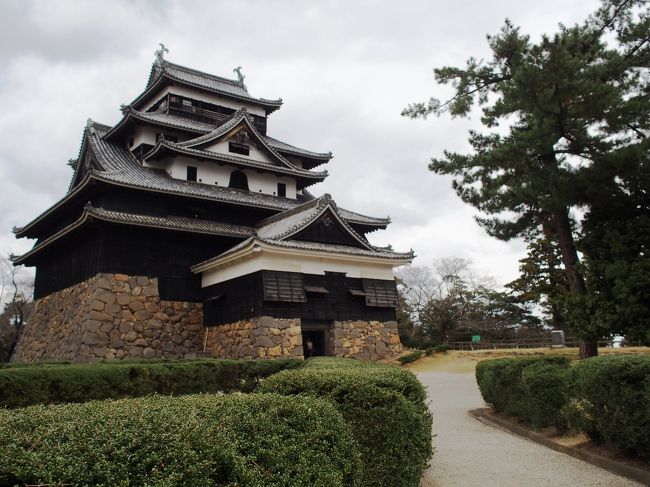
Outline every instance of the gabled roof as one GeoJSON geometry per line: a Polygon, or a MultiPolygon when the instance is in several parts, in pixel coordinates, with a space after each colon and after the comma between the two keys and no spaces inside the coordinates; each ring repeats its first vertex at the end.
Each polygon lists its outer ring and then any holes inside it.
{"type": "Polygon", "coordinates": [[[282,99],[272,100],[252,97],[243,83],[237,81],[203,72],[163,60],[160,64],[153,64],[146,90],[130,104],[137,108],[160,88],[164,83],[173,82],[192,87],[236,100],[248,102],[254,105],[262,106],[268,114],[282,106],[282,99]]]}
{"type": "Polygon", "coordinates": [[[119,133],[133,121],[163,127],[171,128],[183,132],[188,132],[192,134],[201,134],[210,132],[214,129],[213,125],[178,116],[156,111],[150,112],[144,112],[136,110],[129,106],[123,111],[124,117],[104,136],[109,140],[119,133]]]}
{"type": "Polygon", "coordinates": [[[339,210],[329,194],[325,194],[321,197],[274,216],[268,218],[260,222],[256,227],[255,234],[239,244],[212,258],[192,267],[192,271],[196,273],[223,263],[238,255],[245,255],[257,246],[280,249],[294,249],[319,254],[324,253],[362,257],[381,260],[398,261],[402,263],[410,262],[414,256],[413,251],[402,253],[395,252],[389,249],[372,246],[367,240],[352,229],[339,214],[339,210]],[[317,242],[312,242],[290,239],[294,235],[307,228],[326,212],[330,213],[347,232],[360,244],[361,248],[357,247],[317,242]]]}
{"type": "Polygon", "coordinates": [[[364,248],[370,250],[376,250],[365,238],[357,233],[340,215],[337,206],[329,194],[326,193],[321,197],[292,209],[268,218],[262,221],[257,225],[256,235],[262,239],[267,240],[285,240],[310,226],[313,223],[324,213],[329,212],[343,229],[347,233],[364,248]]]}
{"type": "Polygon", "coordinates": [[[277,240],[263,239],[253,236],[228,250],[212,258],[197,264],[191,267],[192,272],[199,273],[239,257],[248,255],[256,249],[271,249],[280,250],[292,254],[296,251],[301,251],[318,257],[325,255],[352,258],[356,261],[363,259],[373,261],[382,261],[393,262],[393,266],[405,264],[412,261],[414,257],[413,251],[403,253],[381,250],[369,250],[346,246],[291,240],[277,240]]]}
{"type": "Polygon", "coordinates": [[[155,216],[121,212],[86,206],[79,218],[72,223],[35,245],[29,252],[13,259],[14,264],[20,264],[50,245],[84,225],[94,220],[104,221],[114,223],[144,227],[187,232],[191,233],[240,238],[245,238],[254,234],[254,228],[246,226],[175,216],[155,216]]]}
{"type": "Polygon", "coordinates": [[[150,160],[169,152],[185,155],[192,157],[203,158],[234,163],[239,166],[250,167],[257,169],[265,169],[275,173],[285,174],[316,181],[322,181],[327,175],[327,171],[314,172],[297,167],[269,146],[250,121],[246,109],[242,108],[235,113],[229,120],[209,133],[187,141],[176,143],[162,139],[158,141],[155,147],[145,155],[145,160],[150,160]],[[275,164],[270,164],[230,154],[213,152],[205,149],[208,145],[216,143],[231,136],[234,131],[243,126],[259,147],[267,153],[275,164]]]}
{"type": "MultiPolygon", "coordinates": [[[[83,135],[80,152],[68,193],[60,200],[23,227],[14,229],[17,237],[25,237],[32,228],[82,193],[88,187],[96,182],[147,191],[158,192],[262,209],[279,212],[289,210],[306,202],[317,199],[307,191],[303,190],[304,195],[295,200],[276,196],[176,179],[161,170],[143,167],[126,147],[106,140],[105,136],[111,127],[89,120],[83,135]],[[93,162],[93,167],[84,173],[81,163],[88,156],[93,162]]],[[[385,226],[389,220],[361,215],[339,208],[342,217],[352,223],[360,223],[375,228],[385,226]]]]}

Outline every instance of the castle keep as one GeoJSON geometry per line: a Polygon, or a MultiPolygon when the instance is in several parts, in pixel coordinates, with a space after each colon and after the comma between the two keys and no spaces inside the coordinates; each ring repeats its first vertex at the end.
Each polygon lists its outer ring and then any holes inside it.
{"type": "Polygon", "coordinates": [[[79,156],[70,162],[74,173],[66,196],[15,233],[17,237],[37,239],[33,248],[14,262],[36,267],[35,308],[13,355],[16,361],[69,360],[83,362],[105,359],[191,357],[203,354],[223,358],[292,357],[307,355],[331,355],[376,359],[387,357],[401,349],[395,318],[397,295],[392,268],[410,262],[414,255],[373,246],[366,237],[369,232],[386,228],[390,219],[371,217],[340,208],[328,194],[316,198],[307,188],[324,180],[328,172],[321,169],[333,156],[293,146],[267,135],[268,116],[281,107],[282,101],[250,96],[239,68],[235,81],[167,62],[160,50],[144,91],[122,109],[123,117],[113,128],[89,120],[83,134],[79,156]]]}

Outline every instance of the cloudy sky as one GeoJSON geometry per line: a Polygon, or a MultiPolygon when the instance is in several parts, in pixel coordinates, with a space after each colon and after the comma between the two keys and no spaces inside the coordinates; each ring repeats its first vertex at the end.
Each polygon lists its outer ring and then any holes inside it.
{"type": "Polygon", "coordinates": [[[427,171],[428,160],[446,150],[467,151],[467,130],[478,125],[478,119],[435,118],[418,122],[399,116],[402,109],[411,102],[450,95],[449,87],[435,87],[431,69],[445,65],[462,65],[469,56],[481,58],[489,55],[484,35],[497,32],[507,17],[533,37],[556,30],[558,23],[577,23],[598,7],[596,0],[465,0],[339,1],[171,0],[149,1],[0,0],[0,252],[23,253],[33,242],[14,239],[10,228],[25,224],[64,195],[72,173],[66,162],[78,154],[82,130],[87,119],[114,125],[120,118],[119,105],[133,100],[144,87],[159,41],[169,48],[168,60],[223,76],[235,77],[231,68],[242,65],[250,94],[266,98],[284,98],[284,107],[269,117],[269,135],[311,150],[334,153],[327,181],[310,189],[314,194],[331,193],[340,206],[376,216],[390,215],[393,222],[387,231],[372,233],[373,244],[392,244],[398,250],[415,249],[417,265],[430,265],[437,257],[456,256],[472,259],[479,273],[493,276],[502,284],[517,276],[517,261],[525,252],[521,242],[501,242],[490,237],[473,221],[474,210],[460,201],[450,187],[450,179],[427,171]]]}

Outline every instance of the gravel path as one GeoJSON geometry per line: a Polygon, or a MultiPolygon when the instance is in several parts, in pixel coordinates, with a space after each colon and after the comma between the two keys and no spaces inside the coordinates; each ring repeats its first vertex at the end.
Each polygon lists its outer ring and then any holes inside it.
{"type": "Polygon", "coordinates": [[[624,487],[643,486],[638,483],[613,474],[587,463],[482,423],[466,414],[468,410],[484,406],[473,373],[422,372],[417,374],[422,383],[428,387],[431,409],[434,416],[433,427],[435,452],[430,469],[426,472],[421,487],[535,487],[542,486],[563,487],[624,487]]]}

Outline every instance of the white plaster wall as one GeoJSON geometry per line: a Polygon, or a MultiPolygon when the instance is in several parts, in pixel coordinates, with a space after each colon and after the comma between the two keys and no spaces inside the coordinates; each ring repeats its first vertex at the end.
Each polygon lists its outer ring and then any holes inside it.
{"type": "Polygon", "coordinates": [[[215,144],[205,147],[204,149],[209,151],[231,155],[269,164],[275,164],[268,152],[259,149],[252,144],[247,144],[250,150],[248,156],[229,152],[229,140],[223,140],[215,144]]]}
{"type": "MultiPolygon", "coordinates": [[[[233,171],[238,170],[237,166],[221,165],[211,161],[199,161],[185,157],[176,157],[163,166],[172,177],[185,180],[187,176],[187,166],[192,166],[197,167],[197,179],[204,184],[227,187],[230,181],[230,176],[233,171]]],[[[248,179],[249,190],[252,192],[275,195],[277,191],[277,183],[280,182],[287,184],[287,197],[296,199],[296,184],[294,179],[290,177],[281,177],[268,173],[260,173],[254,170],[244,169],[243,172],[247,175],[248,179]]],[[[162,167],[157,165],[151,167],[162,167]]]]}
{"type": "Polygon", "coordinates": [[[215,95],[210,95],[190,88],[178,86],[168,86],[159,92],[147,103],[142,106],[141,111],[146,111],[154,105],[163,97],[168,93],[174,94],[230,108],[237,110],[243,107],[245,107],[249,113],[262,116],[266,116],[264,109],[249,103],[237,101],[215,95]]]}
{"type": "Polygon", "coordinates": [[[155,145],[156,141],[156,133],[161,130],[153,127],[145,126],[140,126],[135,128],[133,135],[134,142],[130,149],[137,147],[141,144],[144,143],[152,145],[155,145]]]}
{"type": "Polygon", "coordinates": [[[268,270],[292,272],[298,272],[306,274],[324,275],[325,271],[346,273],[347,278],[365,278],[389,280],[393,280],[394,276],[392,270],[393,266],[389,263],[363,262],[353,262],[333,257],[323,257],[292,255],[284,255],[270,254],[262,250],[239,260],[202,273],[202,288],[221,282],[262,270],[268,270]]]}

